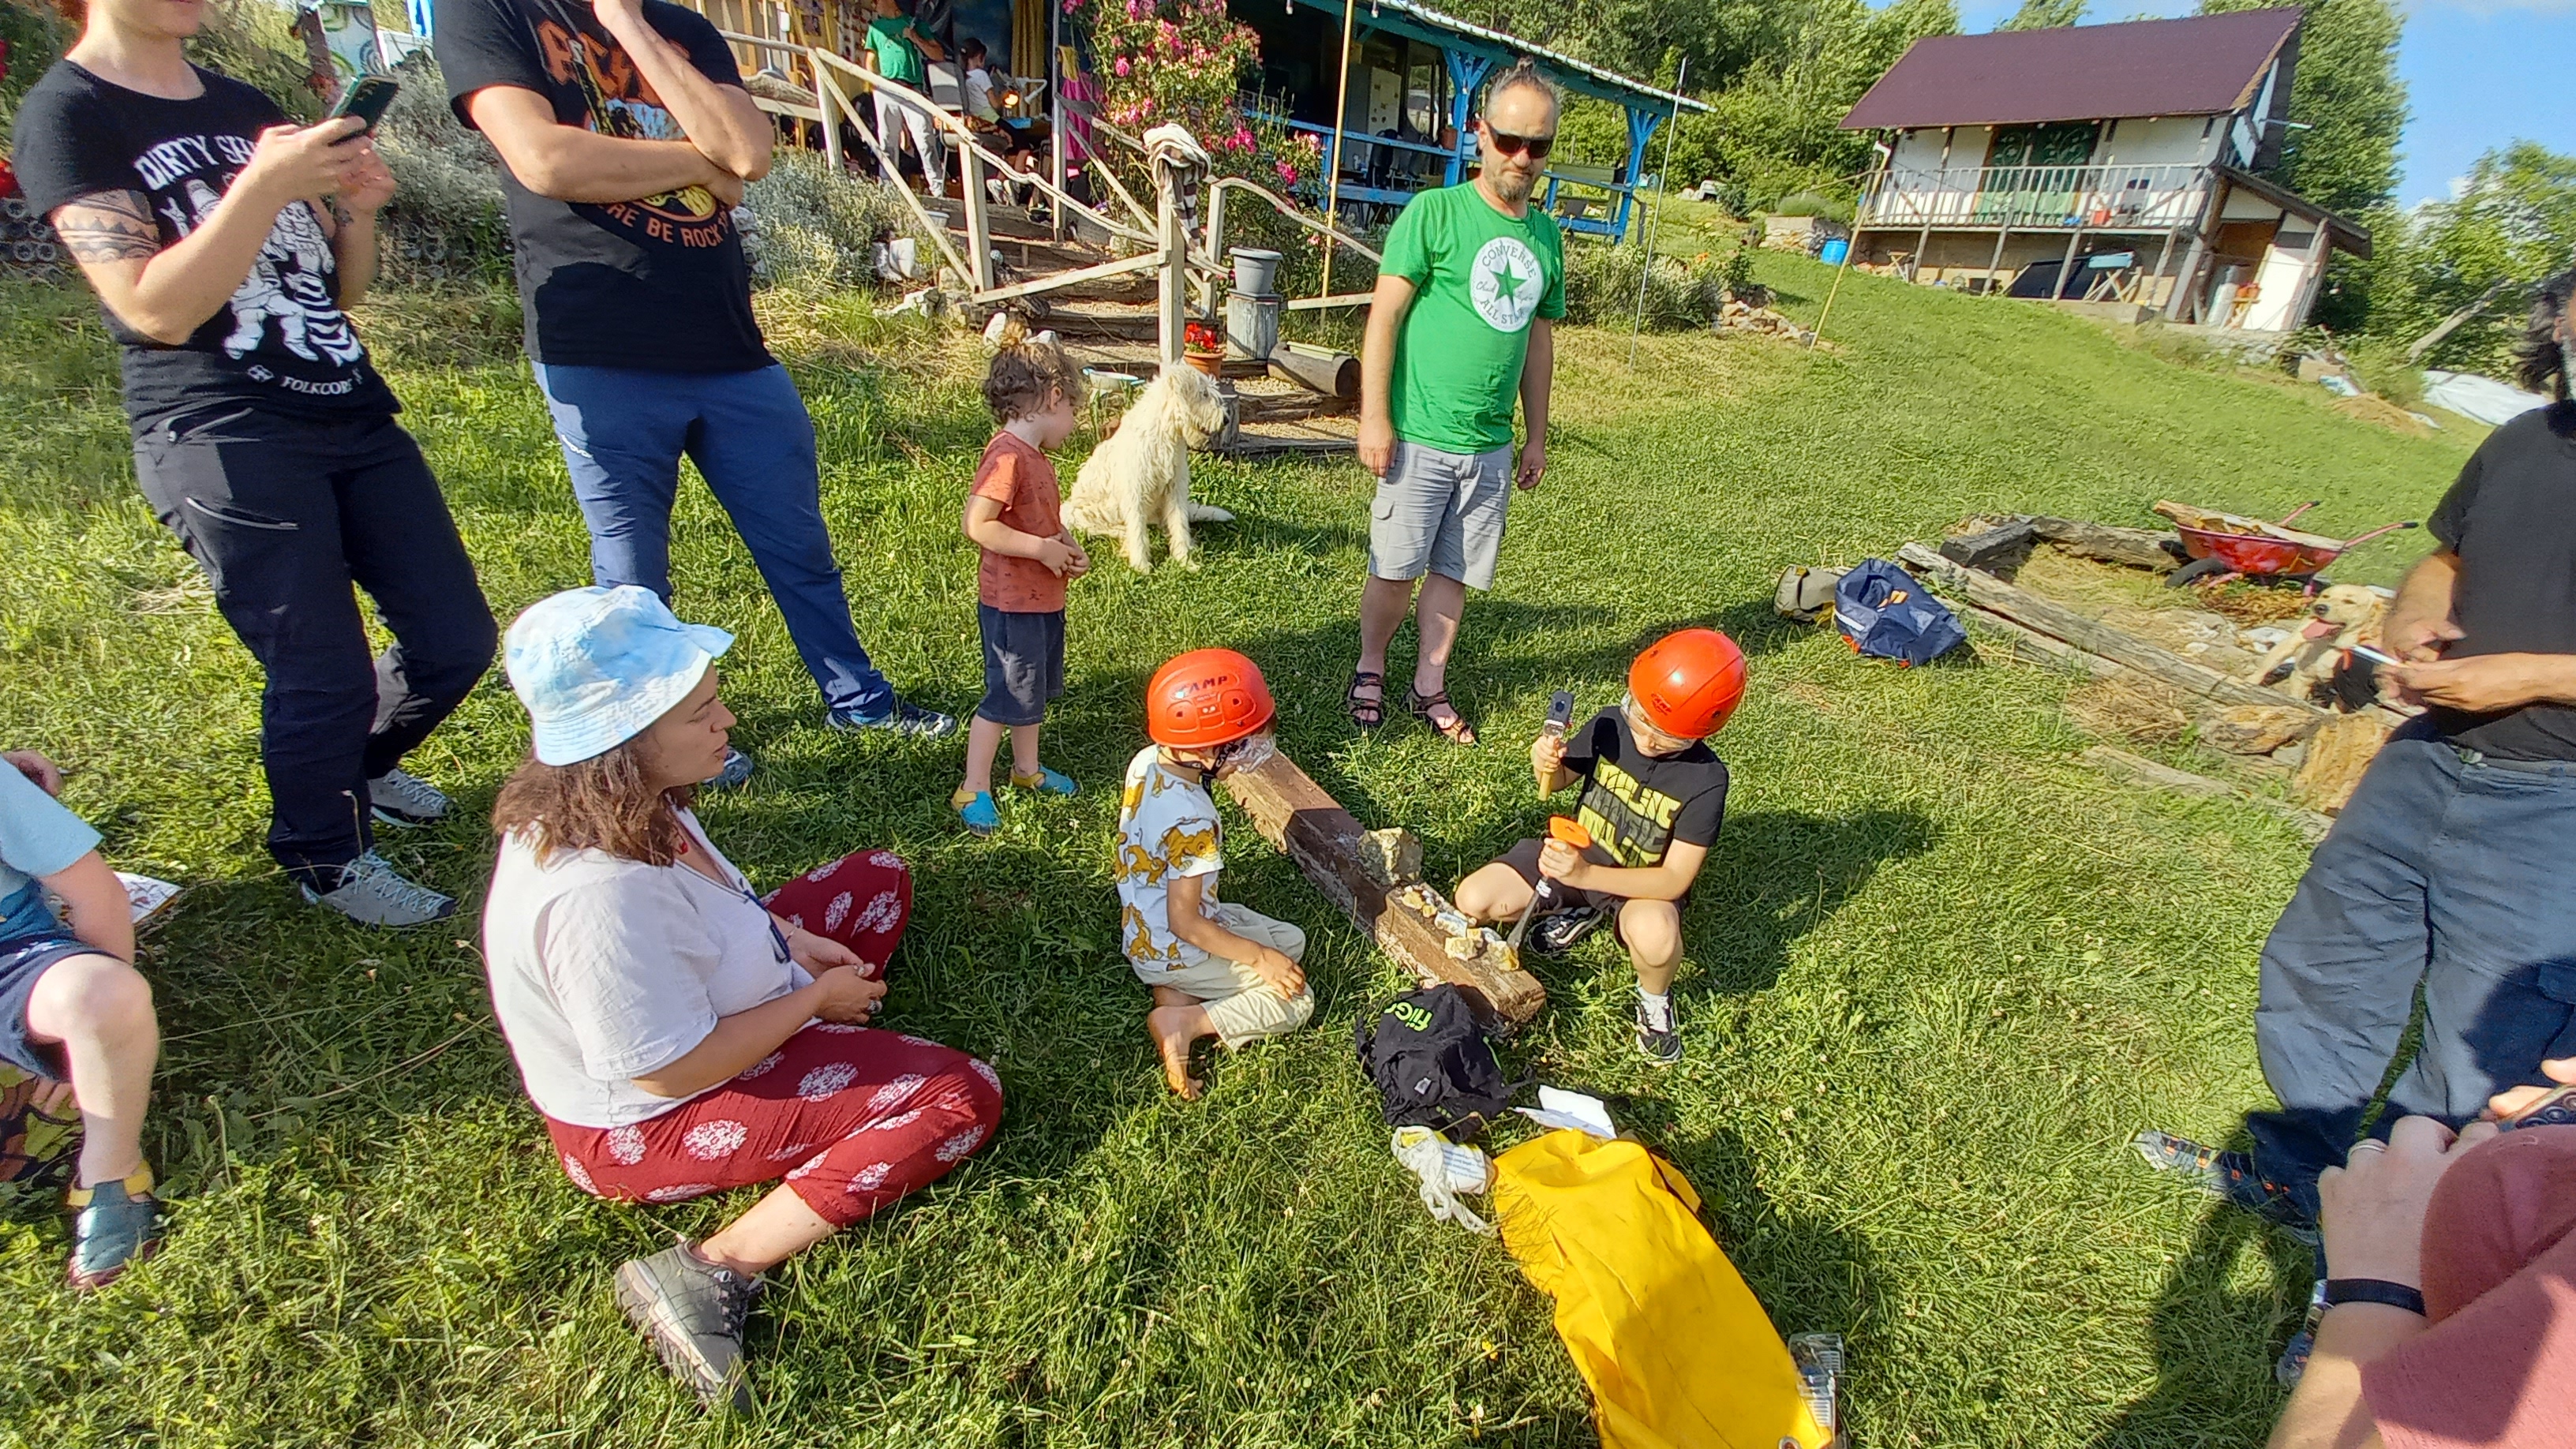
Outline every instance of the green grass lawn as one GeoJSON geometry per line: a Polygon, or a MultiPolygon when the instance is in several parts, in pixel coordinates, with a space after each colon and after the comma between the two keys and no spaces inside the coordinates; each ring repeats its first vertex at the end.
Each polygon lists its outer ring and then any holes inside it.
{"type": "MultiPolygon", "coordinates": [[[[160,1259],[91,1299],[57,1288],[66,1230],[49,1198],[0,1192],[0,1442],[15,1445],[1413,1445],[1591,1443],[1586,1399],[1536,1294],[1501,1250],[1424,1214],[1350,1055],[1351,1024],[1405,982],[1248,828],[1236,829],[1226,893],[1310,930],[1315,1027],[1218,1063],[1206,1101],[1170,1100],[1141,1027],[1144,996],[1116,954],[1108,840],[1144,677],[1172,652],[1215,643],[1248,650],[1281,694],[1283,745],[1365,819],[1413,827],[1444,885],[1539,823],[1522,746],[1555,686],[1607,705],[1634,648],[1680,623],[1720,624],[1753,656],[1753,692],[1718,743],[1736,773],[1730,817],[1686,920],[1685,1063],[1657,1073],[1627,1042],[1628,970],[1605,937],[1543,967],[1552,1007],[1507,1053],[1547,1082],[1594,1092],[1700,1185],[1712,1227],[1782,1328],[1847,1336],[1850,1430],[1861,1445],[2208,1445],[2259,1443],[2279,1403],[2269,1367],[2299,1308],[2305,1255],[2150,1178],[2125,1143],[2147,1124],[2220,1137],[2264,1094],[2250,1039],[2256,949],[2306,856],[2292,828],[2252,804],[2150,795],[2086,769],[2058,674],[1960,657],[1911,672],[1865,662],[1768,608],[1783,566],[1885,553],[1970,512],[2036,510],[2138,525],[2159,495],[2268,515],[2315,497],[2326,533],[2427,512],[2474,440],[2409,438],[2332,413],[2321,390],[2178,368],[2062,315],[1848,276],[1825,353],[1684,335],[1564,337],[1548,484],[1519,501],[1498,587],[1470,611],[1452,688],[1489,743],[1460,752],[1410,724],[1357,740],[1342,721],[1368,489],[1354,463],[1202,463],[1199,489],[1244,518],[1203,532],[1205,569],[1134,576],[1110,549],[1071,601],[1068,694],[1049,723],[1047,756],[1088,787],[1079,801],[1012,807],[990,841],[967,839],[947,811],[961,749],[832,734],[744,551],[701,488],[676,519],[680,613],[737,631],[727,690],[761,775],[703,808],[725,849],[763,883],[863,844],[898,848],[919,870],[918,916],[894,969],[891,1022],[993,1060],[1011,1095],[1000,1138],[936,1189],[790,1263],[753,1322],[762,1414],[732,1427],[705,1422],[618,1318],[608,1268],[741,1209],[750,1192],[670,1209],[602,1205],[562,1179],[491,1022],[473,925],[492,851],[478,819],[525,746],[524,723],[497,670],[412,762],[461,801],[457,822],[386,842],[396,860],[467,902],[450,928],[384,935],[302,907],[263,854],[254,668],[131,486],[109,348],[84,295],[0,285],[0,743],[52,752],[113,862],[191,887],[144,949],[168,1040],[147,1143],[179,1210],[160,1259]]],[[[988,428],[955,343],[872,317],[865,298],[765,300],[822,432],[826,499],[864,639],[908,695],[963,713],[979,694],[972,551],[956,533],[958,502],[988,428]]],[[[498,611],[587,580],[586,542],[503,296],[387,298],[362,317],[442,477],[498,611]]],[[[1765,256],[1785,311],[1812,321],[1829,274],[1765,256]]],[[[2415,544],[2375,545],[2344,577],[2390,582],[2415,544]]]]}

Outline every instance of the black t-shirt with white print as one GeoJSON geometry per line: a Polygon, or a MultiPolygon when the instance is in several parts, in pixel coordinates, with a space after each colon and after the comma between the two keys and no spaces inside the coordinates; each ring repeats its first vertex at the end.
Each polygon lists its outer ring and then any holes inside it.
{"type": "MultiPolygon", "coordinates": [[[[126,408],[136,427],[208,405],[245,405],[300,417],[359,418],[391,415],[400,407],[373,368],[338,300],[337,260],[312,202],[296,201],[281,210],[250,273],[226,304],[184,343],[173,347],[136,332],[106,308],[108,328],[120,346],[126,408]]],[[[289,120],[268,97],[249,85],[199,68],[203,95],[175,101],[115,85],[64,59],[43,76],[21,101],[12,139],[12,164],[31,207],[47,216],[68,202],[104,191],[146,195],[166,249],[208,219],[249,159],[261,131],[289,120]]]]}
{"type": "Polygon", "coordinates": [[[1669,756],[1653,756],[1639,748],[1620,708],[1602,710],[1569,740],[1564,765],[1582,779],[1576,817],[1595,840],[1586,857],[1599,864],[1640,870],[1660,865],[1671,843],[1713,846],[1721,826],[1729,780],[1728,770],[1703,740],[1669,756]]]}
{"type": "MultiPolygon", "coordinates": [[[[700,185],[615,203],[563,202],[535,194],[504,166],[504,189],[524,310],[527,353],[537,363],[697,374],[748,371],[772,365],[752,310],[747,260],[731,211],[700,185]]],[[[436,0],[434,50],[457,113],[470,126],[469,97],[493,85],[526,89],[548,100],[558,123],[627,139],[684,140],[685,134],[622,45],[602,26],[588,0],[436,0]]],[[[643,0],[645,23],[685,52],[696,70],[721,86],[742,84],[731,49],[708,19],[663,0],[643,0]]]]}

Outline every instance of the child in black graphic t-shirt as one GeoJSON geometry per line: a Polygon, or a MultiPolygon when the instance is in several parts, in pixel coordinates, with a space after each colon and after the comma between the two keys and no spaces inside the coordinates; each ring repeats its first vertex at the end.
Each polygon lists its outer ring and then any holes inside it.
{"type": "Polygon", "coordinates": [[[369,924],[414,925],[452,912],[453,900],[402,878],[373,849],[373,823],[423,824],[446,813],[445,797],[398,767],[488,668],[497,638],[444,498],[346,315],[374,275],[377,214],[395,183],[354,118],[297,127],[253,87],[190,65],[182,48],[203,12],[154,0],[88,0],[81,38],[23,97],[12,136],[14,172],[100,298],[119,348],[139,485],[159,517],[208,573],[219,608],[267,672],[260,745],[273,800],[269,850],[308,896],[369,924]],[[398,642],[375,659],[352,586],[365,590],[398,642]]]}
{"type": "Polygon", "coordinates": [[[1483,923],[1513,922],[1534,909],[1529,940],[1539,951],[1560,952],[1606,919],[1628,950],[1638,978],[1637,1034],[1641,1051],[1658,1064],[1678,1060],[1681,1050],[1669,990],[1681,954],[1680,913],[1722,822],[1729,774],[1704,740],[1722,726],[1743,693],[1744,658],[1730,639],[1715,630],[1689,629],[1668,636],[1640,655],[1630,668],[1630,696],[1617,708],[1603,710],[1571,737],[1542,733],[1531,745],[1532,772],[1543,797],[1579,784],[1575,818],[1592,843],[1579,849],[1558,839],[1527,839],[1459,884],[1455,899],[1462,912],[1483,923]]]}

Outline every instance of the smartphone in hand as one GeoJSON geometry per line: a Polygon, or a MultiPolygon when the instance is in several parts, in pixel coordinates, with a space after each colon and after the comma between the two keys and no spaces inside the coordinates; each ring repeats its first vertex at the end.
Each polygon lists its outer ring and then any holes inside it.
{"type": "Polygon", "coordinates": [[[2554,1090],[2530,1106],[2501,1124],[2507,1131],[2542,1126],[2563,1126],[2576,1125],[2576,1086],[2563,1086],[2554,1090]]]}
{"type": "Polygon", "coordinates": [[[400,89],[398,83],[388,77],[360,74],[350,81],[330,111],[327,119],[355,116],[363,120],[366,131],[372,131],[387,111],[400,89]]]}

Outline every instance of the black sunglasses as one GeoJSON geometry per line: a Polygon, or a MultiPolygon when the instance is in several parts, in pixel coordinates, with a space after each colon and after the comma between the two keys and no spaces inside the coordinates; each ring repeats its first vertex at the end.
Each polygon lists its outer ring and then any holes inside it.
{"type": "Polygon", "coordinates": [[[1555,135],[1539,136],[1522,136],[1500,131],[1487,122],[1482,124],[1485,134],[1501,153],[1507,156],[1519,154],[1525,150],[1535,159],[1542,160],[1549,155],[1555,139],[1555,135]]]}

